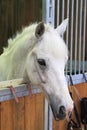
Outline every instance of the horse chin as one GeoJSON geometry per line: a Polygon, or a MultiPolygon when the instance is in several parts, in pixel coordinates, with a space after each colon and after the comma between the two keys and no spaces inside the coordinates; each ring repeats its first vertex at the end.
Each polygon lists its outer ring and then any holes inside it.
{"type": "Polygon", "coordinates": [[[62,116],[62,114],[61,116],[60,114],[56,116],[54,115],[55,120],[57,121],[64,120],[66,118],[66,114],[62,116]]]}
{"type": "Polygon", "coordinates": [[[66,112],[63,113],[65,114],[58,113],[55,111],[54,110],[52,106],[51,107],[53,114],[54,117],[56,121],[62,120],[66,118],[66,112]]]}

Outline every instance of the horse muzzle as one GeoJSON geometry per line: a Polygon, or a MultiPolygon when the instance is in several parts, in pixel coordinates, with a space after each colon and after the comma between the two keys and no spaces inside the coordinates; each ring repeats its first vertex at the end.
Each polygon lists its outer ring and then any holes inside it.
{"type": "Polygon", "coordinates": [[[51,108],[55,119],[58,120],[63,120],[66,116],[66,110],[64,106],[60,106],[59,109],[54,108],[54,107],[51,103],[51,108]]]}
{"type": "Polygon", "coordinates": [[[69,108],[66,108],[66,104],[65,106],[64,103],[60,102],[62,101],[57,99],[58,98],[53,99],[55,98],[52,98],[52,96],[50,96],[50,105],[54,116],[55,120],[62,120],[68,117],[70,117],[70,116],[72,112],[72,108],[71,110],[69,105],[69,108]]]}

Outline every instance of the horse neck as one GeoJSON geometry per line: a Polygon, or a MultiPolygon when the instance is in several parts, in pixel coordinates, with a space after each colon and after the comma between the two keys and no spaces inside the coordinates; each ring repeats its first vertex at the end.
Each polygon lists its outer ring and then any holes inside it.
{"type": "Polygon", "coordinates": [[[22,44],[22,46],[17,48],[11,56],[12,56],[11,59],[11,63],[13,64],[11,72],[12,72],[12,76],[11,74],[10,77],[7,79],[16,78],[22,78],[24,73],[26,61],[27,59],[27,57],[34,47],[35,43],[36,42],[32,42],[30,38],[28,41],[29,42],[23,43],[26,45],[23,46],[22,44]]]}
{"type": "MultiPolygon", "coordinates": [[[[28,38],[30,39],[25,39],[25,41],[19,43],[19,42],[18,40],[18,44],[13,45],[13,47],[7,52],[1,56],[3,60],[4,58],[5,60],[5,62],[6,66],[4,68],[4,72],[6,68],[7,69],[6,65],[7,67],[8,65],[8,71],[5,72],[8,72],[4,74],[6,75],[3,77],[6,77],[9,81],[9,79],[22,78],[23,76],[24,71],[27,57],[28,54],[30,53],[34,46],[35,44],[34,39],[33,37],[33,41],[32,43],[32,38],[28,38]]],[[[2,66],[3,68],[3,65],[2,66]]]]}
{"type": "Polygon", "coordinates": [[[36,39],[34,35],[35,31],[33,27],[31,30],[27,31],[25,31],[24,35],[19,36],[21,37],[15,38],[15,39],[10,42],[12,42],[11,47],[9,46],[6,50],[0,57],[0,58],[3,62],[0,63],[0,67],[2,68],[0,71],[0,73],[4,73],[4,76],[3,74],[3,79],[7,80],[5,79],[21,78],[19,77],[23,76],[24,69],[26,61],[27,56],[31,51],[34,47],[35,45],[36,39]],[[8,65],[8,70],[7,68],[8,65]],[[4,63],[4,67],[3,65],[4,63]],[[7,72],[5,73],[3,72],[7,72]]]}

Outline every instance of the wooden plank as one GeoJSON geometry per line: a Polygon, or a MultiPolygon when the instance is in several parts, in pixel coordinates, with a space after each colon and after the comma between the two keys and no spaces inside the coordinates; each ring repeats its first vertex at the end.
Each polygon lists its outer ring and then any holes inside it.
{"type": "Polygon", "coordinates": [[[36,122],[36,126],[35,130],[44,130],[44,98],[43,94],[37,94],[36,99],[36,120],[37,124],[36,122]]]}
{"type": "Polygon", "coordinates": [[[26,97],[25,98],[25,130],[44,130],[44,124],[43,122],[44,118],[43,120],[44,112],[43,114],[44,108],[43,99],[44,101],[44,99],[42,94],[36,94],[35,96],[34,94],[32,98],[28,97],[30,96],[26,97]]]}
{"type": "Polygon", "coordinates": [[[60,121],[55,121],[55,119],[53,119],[53,130],[66,130],[67,125],[67,121],[66,120],[60,121]]]}
{"type": "MultiPolygon", "coordinates": [[[[79,93],[81,98],[86,97],[87,97],[87,83],[81,83],[83,84],[74,85],[79,93]]],[[[80,116],[80,108],[79,110],[80,106],[80,102],[78,97],[74,89],[73,90],[73,97],[77,110],[80,116]]],[[[72,118],[75,120],[75,116],[74,113],[72,118]]],[[[85,128],[83,126],[82,124],[82,128],[85,128]]]]}
{"type": "Polygon", "coordinates": [[[25,0],[25,10],[24,11],[25,15],[24,13],[25,19],[25,25],[27,25],[32,22],[34,21],[34,5],[33,1],[35,0],[32,0],[28,1],[30,0],[25,0]]]}
{"type": "Polygon", "coordinates": [[[34,0],[34,17],[35,21],[37,21],[38,22],[42,20],[42,1],[40,0],[34,0]]]}
{"type": "Polygon", "coordinates": [[[0,117],[1,115],[1,121],[0,119],[1,126],[0,124],[1,129],[0,130],[13,130],[11,129],[16,130],[44,130],[44,115],[43,110],[44,112],[44,106],[43,101],[44,103],[44,98],[42,94],[36,94],[35,96],[34,94],[32,98],[28,97],[30,96],[20,98],[19,101],[19,103],[16,103],[15,100],[5,101],[1,103],[0,112],[1,112],[0,117]]]}
{"type": "Polygon", "coordinates": [[[78,89],[78,93],[79,92],[81,97],[87,97],[87,83],[81,83],[83,84],[73,85],[78,89]]]}
{"type": "Polygon", "coordinates": [[[25,130],[35,130],[36,122],[35,117],[36,119],[36,95],[33,95],[31,99],[29,96],[25,97],[25,130]]]}
{"type": "Polygon", "coordinates": [[[13,110],[13,105],[12,107],[13,101],[7,101],[2,103],[1,104],[1,130],[13,130],[13,113],[14,115],[13,110]]]}
{"type": "MultiPolygon", "coordinates": [[[[53,120],[53,130],[66,130],[67,125],[67,121],[66,120],[62,121],[55,121],[54,117],[53,120]]],[[[82,97],[87,97],[87,83],[81,83],[83,84],[74,85],[78,91],[82,99],[82,97]]],[[[80,114],[80,108],[79,110],[80,106],[79,108],[80,103],[79,105],[79,99],[74,89],[73,90],[73,86],[71,87],[70,88],[71,92],[72,90],[72,95],[76,106],[79,114],[80,114]]],[[[75,121],[75,116],[73,111],[73,113],[72,117],[75,121]]]]}
{"type": "Polygon", "coordinates": [[[24,130],[24,106],[25,108],[24,103],[24,97],[23,97],[19,99],[19,103],[16,103],[14,100],[13,107],[13,122],[14,130],[24,130]]]}
{"type": "Polygon", "coordinates": [[[16,100],[12,100],[4,102],[1,103],[1,122],[0,120],[1,126],[0,124],[1,130],[6,130],[4,129],[9,130],[24,130],[24,98],[23,97],[19,99],[19,103],[18,104],[14,101],[16,100]]]}

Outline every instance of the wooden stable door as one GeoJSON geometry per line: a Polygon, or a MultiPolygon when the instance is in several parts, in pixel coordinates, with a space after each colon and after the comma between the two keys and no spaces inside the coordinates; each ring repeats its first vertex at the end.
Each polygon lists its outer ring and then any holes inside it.
{"type": "Polygon", "coordinates": [[[43,94],[34,94],[32,98],[28,97],[30,96],[23,97],[19,99],[19,103],[16,103],[15,100],[3,101],[5,102],[0,103],[0,130],[44,130],[44,98],[43,94]]]}
{"type": "MultiPolygon", "coordinates": [[[[15,100],[11,100],[2,102],[0,104],[0,130],[44,130],[44,97],[42,93],[40,94],[33,94],[33,97],[31,98],[28,96],[23,97],[19,98],[19,103],[16,103],[15,100]]],[[[53,126],[52,130],[66,130],[67,124],[68,122],[66,120],[60,121],[55,121],[54,117],[53,119],[53,126]]],[[[83,84],[75,85],[75,86],[80,94],[81,97],[87,97],[87,83],[85,83],[83,84]]],[[[77,95],[73,88],[73,86],[71,86],[70,89],[72,91],[72,95],[78,111],[80,115],[79,103],[79,100],[77,95]]],[[[74,118],[74,113],[73,115],[73,120],[74,118]]]]}
{"type": "MultiPolygon", "coordinates": [[[[61,121],[55,121],[55,119],[53,119],[53,130],[66,130],[67,127],[67,123],[69,123],[65,120],[61,121]]],[[[74,88],[75,86],[78,91],[81,97],[87,97],[87,83],[83,83],[83,84],[74,85],[74,88]]],[[[77,109],[79,113],[80,116],[80,110],[79,103],[79,99],[74,89],[73,90],[73,86],[71,86],[70,89],[72,91],[72,95],[77,109]]],[[[73,111],[73,115],[72,115],[74,120],[75,120],[74,113],[73,111]]],[[[82,127],[83,127],[83,126],[82,125],[82,127]]]]}

